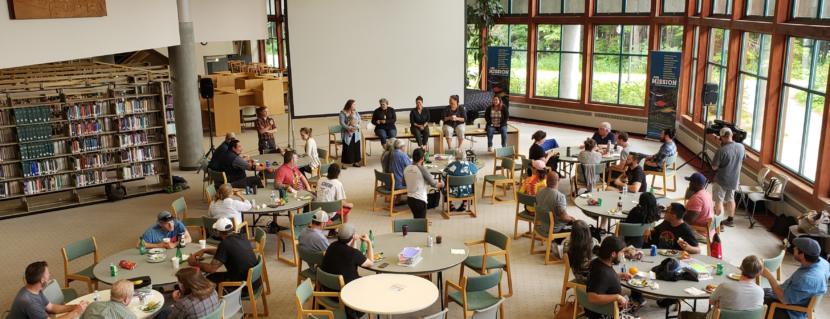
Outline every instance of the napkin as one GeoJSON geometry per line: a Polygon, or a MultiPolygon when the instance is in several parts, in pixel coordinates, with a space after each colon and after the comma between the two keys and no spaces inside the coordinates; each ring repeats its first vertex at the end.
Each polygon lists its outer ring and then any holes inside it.
{"type": "Polygon", "coordinates": [[[691,287],[684,289],[685,292],[693,296],[698,296],[706,294],[706,292],[695,287],[691,287]]]}
{"type": "Polygon", "coordinates": [[[456,254],[461,255],[465,254],[465,250],[463,249],[451,249],[451,254],[456,254]]]}

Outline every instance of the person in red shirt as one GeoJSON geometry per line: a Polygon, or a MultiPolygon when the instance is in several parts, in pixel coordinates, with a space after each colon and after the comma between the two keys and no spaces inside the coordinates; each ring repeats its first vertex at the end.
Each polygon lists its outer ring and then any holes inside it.
{"type": "MultiPolygon", "coordinates": [[[[714,217],[714,204],[711,193],[706,190],[707,179],[700,173],[697,172],[686,178],[689,182],[689,192],[691,195],[688,200],[686,206],[686,212],[683,219],[688,223],[693,226],[707,227],[709,222],[714,217]]],[[[711,229],[709,236],[714,235],[714,229],[711,229]]]]}
{"type": "Polygon", "coordinates": [[[290,191],[290,192],[300,190],[309,190],[310,186],[308,181],[298,168],[296,164],[297,157],[293,151],[286,151],[284,154],[284,163],[277,169],[276,174],[275,183],[277,188],[284,188],[290,191]]]}

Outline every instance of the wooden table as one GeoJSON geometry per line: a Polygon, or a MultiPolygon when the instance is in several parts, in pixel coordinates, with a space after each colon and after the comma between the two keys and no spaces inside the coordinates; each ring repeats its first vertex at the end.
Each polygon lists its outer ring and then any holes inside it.
{"type": "MultiPolygon", "coordinates": [[[[159,292],[152,289],[143,289],[136,291],[127,308],[127,309],[139,319],[151,318],[155,317],[164,305],[164,296],[159,292]],[[143,306],[138,295],[143,293],[144,297],[144,305],[148,304],[151,302],[157,302],[160,304],[153,311],[147,312],[140,310],[143,306]]],[[[67,303],[67,305],[76,305],[83,301],[90,303],[94,302],[96,294],[95,292],[79,297],[67,303]]],[[[97,292],[98,297],[98,301],[110,301],[111,290],[102,290],[97,292]]]]}
{"type": "MultiPolygon", "coordinates": [[[[366,129],[361,129],[361,147],[362,165],[366,166],[367,141],[378,141],[381,139],[375,134],[374,130],[370,130],[366,129]]],[[[442,129],[435,124],[428,123],[430,132],[429,136],[433,141],[433,153],[440,153],[439,149],[441,142],[442,129]]],[[[400,139],[413,139],[414,135],[410,130],[410,126],[407,126],[401,131],[400,126],[396,125],[397,135],[393,138],[400,139]]]]}
{"type": "MultiPolygon", "coordinates": [[[[506,145],[511,146],[518,147],[519,143],[519,129],[512,125],[508,124],[508,137],[506,145]]],[[[486,136],[486,130],[484,126],[478,127],[475,125],[466,125],[465,130],[465,137],[477,137],[486,136]]],[[[437,153],[443,153],[444,149],[443,142],[441,142],[437,153]]],[[[444,140],[443,128],[441,128],[441,135],[439,140],[444,140]]]]}
{"type": "Polygon", "coordinates": [[[411,275],[401,274],[377,274],[359,278],[348,283],[341,289],[340,298],[347,307],[370,314],[387,315],[408,314],[422,310],[432,305],[439,297],[439,292],[435,285],[423,278],[411,275]]]}

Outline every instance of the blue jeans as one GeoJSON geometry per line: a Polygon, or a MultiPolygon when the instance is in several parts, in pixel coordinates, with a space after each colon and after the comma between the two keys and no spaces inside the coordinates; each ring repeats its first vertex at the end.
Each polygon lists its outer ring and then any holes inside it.
{"type": "MultiPolygon", "coordinates": [[[[493,137],[497,128],[496,128],[492,126],[487,126],[486,129],[487,136],[488,142],[488,148],[493,146],[493,137]]],[[[506,125],[504,125],[498,128],[501,136],[501,143],[502,147],[506,147],[507,134],[508,130],[506,125]]]]}
{"type": "Polygon", "coordinates": [[[374,131],[377,136],[379,137],[381,145],[386,145],[386,139],[396,137],[397,133],[396,128],[386,129],[378,127],[376,127],[374,131]]]}

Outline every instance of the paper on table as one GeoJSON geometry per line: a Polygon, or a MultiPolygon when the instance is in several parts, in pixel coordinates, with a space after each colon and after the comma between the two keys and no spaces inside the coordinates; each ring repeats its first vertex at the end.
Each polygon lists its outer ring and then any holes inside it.
{"type": "Polygon", "coordinates": [[[694,296],[698,296],[706,294],[706,292],[695,287],[691,287],[684,289],[684,291],[689,294],[694,296]]]}
{"type": "Polygon", "coordinates": [[[451,249],[451,254],[458,254],[462,255],[465,254],[465,250],[463,249],[451,249]]]}

